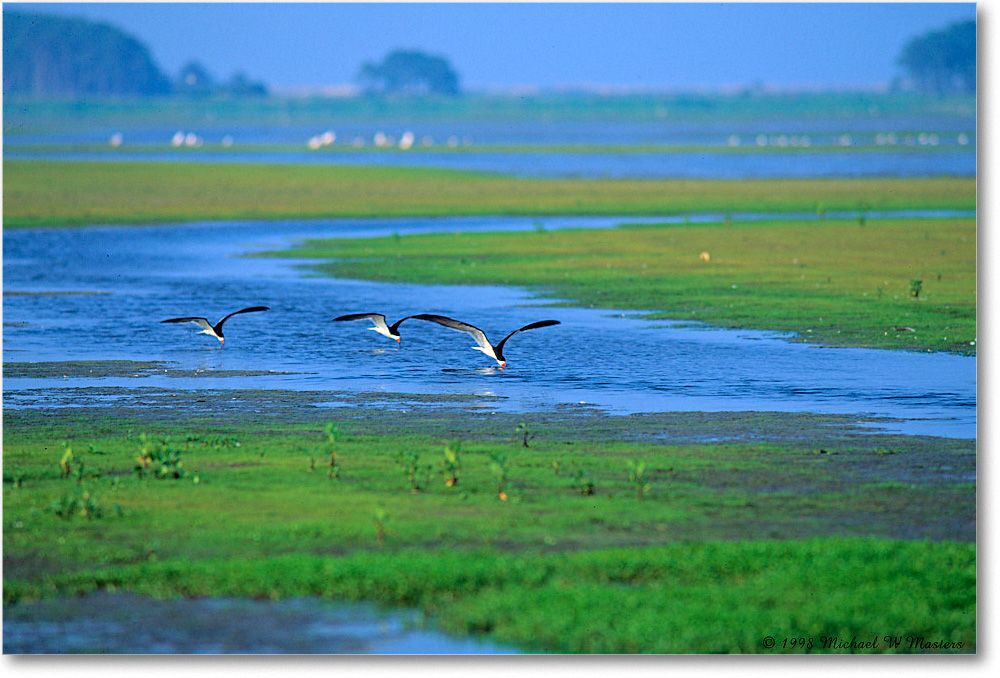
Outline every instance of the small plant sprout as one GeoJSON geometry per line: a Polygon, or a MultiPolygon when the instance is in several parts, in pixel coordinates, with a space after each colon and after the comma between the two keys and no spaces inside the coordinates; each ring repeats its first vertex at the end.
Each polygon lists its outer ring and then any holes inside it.
{"type": "Polygon", "coordinates": [[[334,448],[339,438],[339,430],[337,425],[332,422],[328,422],[324,427],[324,431],[327,435],[328,443],[332,449],[334,448]]]}
{"type": "Polygon", "coordinates": [[[51,504],[49,510],[61,518],[68,521],[78,515],[85,517],[88,521],[102,517],[103,511],[95,499],[89,492],[83,491],[82,494],[79,490],[74,493],[65,495],[51,504]]]}
{"type": "Polygon", "coordinates": [[[595,493],[594,483],[590,475],[582,469],[579,469],[576,474],[575,479],[577,490],[581,495],[590,496],[595,493]]]}
{"type": "Polygon", "coordinates": [[[520,422],[517,426],[515,430],[517,434],[521,437],[523,447],[528,448],[528,441],[534,438],[535,434],[531,431],[525,422],[520,422]]]}
{"type": "Polygon", "coordinates": [[[337,445],[339,434],[338,427],[331,422],[326,424],[324,431],[327,436],[327,441],[329,452],[329,464],[328,477],[331,479],[339,479],[340,466],[337,455],[337,445]]]}
{"type": "MultiPolygon", "coordinates": [[[[422,468],[420,464],[420,456],[419,452],[409,451],[405,452],[401,451],[397,453],[397,460],[406,476],[411,488],[411,493],[417,494],[421,491],[417,476],[419,472],[422,468]]],[[[429,471],[431,465],[426,465],[429,471]]]]}
{"type": "Polygon", "coordinates": [[[140,437],[140,449],[134,469],[135,474],[140,478],[144,478],[147,471],[151,471],[153,476],[157,479],[182,479],[188,476],[181,458],[181,450],[172,446],[168,439],[157,442],[143,433],[140,437]]]}
{"type": "Polygon", "coordinates": [[[388,532],[386,524],[390,518],[382,507],[376,507],[374,517],[377,543],[381,546],[385,545],[388,532]]]}
{"type": "Polygon", "coordinates": [[[918,279],[911,279],[909,286],[909,292],[910,296],[916,299],[919,298],[920,294],[922,290],[922,280],[918,279]]]}
{"type": "Polygon", "coordinates": [[[644,461],[630,460],[626,463],[629,471],[629,481],[636,490],[636,496],[638,500],[642,501],[645,491],[649,490],[649,485],[644,482],[645,465],[644,461]]]}
{"type": "Polygon", "coordinates": [[[561,469],[561,462],[557,460],[552,460],[551,465],[554,471],[554,475],[558,477],[560,473],[561,469]]]}
{"type": "Polygon", "coordinates": [[[858,223],[860,227],[864,227],[866,224],[866,212],[868,208],[866,201],[861,201],[858,207],[858,223]]]}
{"type": "Polygon", "coordinates": [[[64,449],[64,453],[60,461],[60,478],[67,479],[70,477],[72,470],[71,466],[73,459],[73,455],[71,446],[65,442],[63,443],[64,449]]]}
{"type": "Polygon", "coordinates": [[[444,447],[444,458],[443,463],[445,475],[445,483],[446,487],[454,487],[458,482],[458,477],[457,473],[460,468],[460,463],[459,454],[461,446],[461,441],[453,441],[444,447]]]}
{"type": "Polygon", "coordinates": [[[5,468],[3,475],[4,482],[8,482],[12,484],[14,488],[22,488],[25,475],[24,470],[17,466],[12,467],[14,468],[5,468]]]}
{"type": "Polygon", "coordinates": [[[508,496],[505,490],[507,479],[506,455],[502,453],[490,453],[491,460],[490,467],[496,481],[498,498],[502,501],[506,501],[508,496]]]}
{"type": "Polygon", "coordinates": [[[153,461],[152,457],[153,441],[144,433],[140,435],[140,449],[136,461],[136,465],[134,469],[135,474],[139,477],[143,477],[145,471],[149,469],[153,461]]]}

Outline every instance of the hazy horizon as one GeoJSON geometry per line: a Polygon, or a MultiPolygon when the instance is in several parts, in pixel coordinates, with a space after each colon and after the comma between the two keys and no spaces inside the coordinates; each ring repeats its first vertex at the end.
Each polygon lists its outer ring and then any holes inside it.
{"type": "Polygon", "coordinates": [[[341,89],[350,85],[363,62],[380,60],[393,49],[415,49],[446,57],[460,76],[463,87],[470,90],[571,89],[644,90],[722,90],[756,85],[787,89],[852,89],[884,87],[902,73],[894,63],[907,40],[955,22],[977,18],[975,3],[717,4],[693,3],[474,4],[372,3],[4,3],[4,9],[78,17],[112,24],[145,44],[160,67],[173,78],[187,61],[199,61],[215,78],[226,79],[238,70],[278,91],[341,89]]]}

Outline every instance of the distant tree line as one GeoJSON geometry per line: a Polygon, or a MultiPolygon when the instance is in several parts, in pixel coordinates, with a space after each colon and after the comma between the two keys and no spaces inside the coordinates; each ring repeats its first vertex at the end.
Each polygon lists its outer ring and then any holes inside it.
{"type": "Polygon", "coordinates": [[[165,95],[174,93],[196,96],[212,95],[265,96],[268,90],[263,83],[251,81],[243,73],[237,73],[226,83],[218,83],[197,63],[187,64],[174,82],[160,70],[144,44],[110,25],[78,19],[5,11],[3,15],[3,91],[5,95],[22,95],[56,98],[165,95]]]}
{"type": "Polygon", "coordinates": [[[80,19],[60,18],[3,11],[3,94],[25,94],[62,97],[80,96],[165,94],[171,91],[171,83],[155,64],[144,46],[136,40],[105,24],[88,22],[80,19]]]}
{"type": "Polygon", "coordinates": [[[976,91],[976,22],[972,20],[953,24],[942,30],[932,31],[911,40],[905,44],[898,59],[898,65],[904,69],[919,89],[941,94],[956,91],[971,93],[976,91]]]}
{"type": "Polygon", "coordinates": [[[237,72],[227,82],[219,83],[200,63],[192,61],[187,63],[181,70],[174,86],[174,91],[179,94],[194,96],[208,96],[221,94],[239,97],[265,96],[267,92],[266,86],[262,82],[251,81],[243,72],[237,72]]]}

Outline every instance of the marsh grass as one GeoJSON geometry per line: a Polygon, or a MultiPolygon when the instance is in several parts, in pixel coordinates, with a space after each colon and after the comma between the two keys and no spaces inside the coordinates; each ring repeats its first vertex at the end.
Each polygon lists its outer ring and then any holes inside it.
{"type": "Polygon", "coordinates": [[[207,163],[103,162],[4,160],[4,227],[161,223],[209,220],[472,215],[661,215],[712,212],[812,212],[821,204],[828,210],[856,210],[862,204],[869,210],[918,209],[976,209],[975,178],[893,179],[889,178],[753,180],[596,179],[520,179],[497,175],[428,168],[207,163]]]}
{"type": "Polygon", "coordinates": [[[459,483],[458,472],[461,467],[460,453],[461,447],[461,441],[456,440],[447,444],[444,449],[444,455],[442,464],[445,477],[445,487],[455,487],[459,483]]]}
{"type": "Polygon", "coordinates": [[[676,225],[645,225],[606,229],[570,229],[544,232],[433,234],[388,238],[315,240],[279,255],[330,260],[318,270],[340,277],[440,284],[494,284],[527,286],[541,294],[592,307],[649,310],[657,317],[796,333],[799,339],[832,345],[976,352],[976,222],[972,218],[918,218],[910,219],[869,219],[865,228],[848,219],[794,220],[676,225]],[[913,280],[922,280],[919,294],[914,294],[913,280]]]}
{"type": "Polygon", "coordinates": [[[352,464],[336,486],[302,468],[302,451],[326,434],[323,423],[220,428],[218,424],[150,428],[125,419],[75,421],[69,441],[75,449],[100,449],[86,460],[99,475],[67,491],[50,427],[22,427],[5,412],[4,467],[21,469],[26,480],[16,492],[4,475],[4,605],[46,596],[71,595],[97,589],[126,590],[158,596],[322,596],[420,607],[456,633],[481,633],[530,649],[569,652],[759,652],[763,635],[868,634],[874,629],[959,640],[970,650],[975,644],[975,545],[947,540],[975,516],[975,487],[963,478],[974,469],[974,451],[949,456],[948,472],[930,472],[927,449],[896,442],[899,454],[883,456],[844,444],[837,454],[768,443],[680,444],[580,441],[548,433],[529,448],[511,444],[506,424],[494,440],[462,440],[462,493],[435,483],[412,495],[410,478],[396,470],[398,453],[439,456],[447,438],[400,434],[377,436],[340,426],[337,446],[352,464]],[[141,430],[163,439],[190,441],[183,458],[198,468],[201,482],[150,482],[132,475],[141,430]],[[65,501],[65,515],[86,516],[84,492],[122,510],[101,519],[68,520],[48,510],[54,502],[65,501]],[[553,473],[553,463],[580,468],[601,492],[568,491],[566,478],[553,473]],[[651,485],[640,503],[622,467],[641,458],[651,485]],[[237,437],[243,445],[216,444],[237,437]]]}
{"type": "Polygon", "coordinates": [[[626,464],[628,471],[629,481],[635,491],[637,500],[641,501],[650,487],[645,481],[645,474],[646,468],[645,463],[641,460],[628,460],[626,464]]]}

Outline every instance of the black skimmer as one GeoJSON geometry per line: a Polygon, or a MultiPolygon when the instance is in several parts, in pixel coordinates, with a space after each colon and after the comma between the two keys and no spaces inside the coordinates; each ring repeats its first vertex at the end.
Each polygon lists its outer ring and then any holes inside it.
{"type": "Polygon", "coordinates": [[[545,320],[532,323],[513,331],[505,337],[496,345],[491,344],[482,330],[472,325],[443,316],[431,314],[420,314],[413,316],[414,318],[433,322],[440,324],[451,329],[468,333],[474,338],[478,345],[474,348],[495,359],[501,368],[505,368],[506,363],[502,351],[504,345],[511,337],[520,332],[560,324],[558,320],[545,320]]]}
{"type": "Polygon", "coordinates": [[[255,306],[242,309],[229,314],[224,317],[217,323],[213,327],[205,317],[183,317],[164,320],[160,323],[176,323],[191,322],[196,324],[203,329],[199,333],[215,337],[224,345],[224,336],[222,330],[223,324],[234,315],[251,312],[266,311],[270,308],[263,306],[255,306]]]}
{"type": "Polygon", "coordinates": [[[369,319],[375,325],[370,329],[382,335],[395,340],[401,344],[401,338],[397,328],[405,321],[415,316],[405,317],[391,325],[387,325],[385,315],[378,313],[358,313],[339,316],[332,321],[349,321],[369,319]]]}

